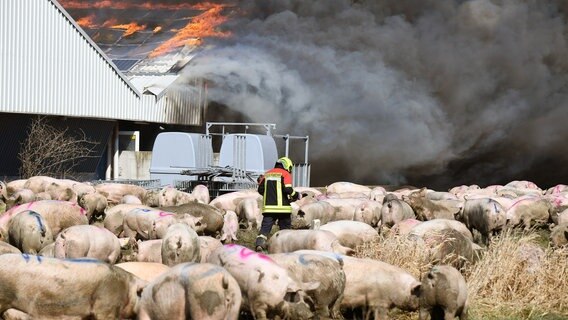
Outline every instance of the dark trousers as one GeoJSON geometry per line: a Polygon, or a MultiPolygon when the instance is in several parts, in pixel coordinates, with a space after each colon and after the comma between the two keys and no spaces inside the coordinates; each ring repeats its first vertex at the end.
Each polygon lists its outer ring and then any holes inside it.
{"type": "Polygon", "coordinates": [[[260,234],[267,236],[269,235],[273,225],[277,221],[280,230],[289,229],[291,228],[291,213],[271,213],[267,212],[263,214],[263,218],[260,230],[260,234]]]}

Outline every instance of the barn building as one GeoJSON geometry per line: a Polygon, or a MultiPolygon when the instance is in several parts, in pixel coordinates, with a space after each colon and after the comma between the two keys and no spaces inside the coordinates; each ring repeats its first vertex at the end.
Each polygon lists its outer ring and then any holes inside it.
{"type": "Polygon", "coordinates": [[[0,176],[4,181],[19,177],[21,162],[18,158],[21,143],[26,139],[29,126],[33,119],[42,116],[52,126],[70,132],[84,132],[88,139],[96,142],[93,156],[80,163],[76,169],[82,179],[121,179],[119,155],[120,150],[150,151],[155,138],[162,130],[197,131],[203,126],[206,92],[202,83],[187,83],[179,76],[180,62],[187,63],[191,53],[179,52],[162,60],[149,63],[137,61],[112,61],[83,30],[56,0],[23,1],[19,0],[1,0],[0,5],[0,16],[3,26],[0,36],[0,128],[2,135],[0,142],[0,176]]]}

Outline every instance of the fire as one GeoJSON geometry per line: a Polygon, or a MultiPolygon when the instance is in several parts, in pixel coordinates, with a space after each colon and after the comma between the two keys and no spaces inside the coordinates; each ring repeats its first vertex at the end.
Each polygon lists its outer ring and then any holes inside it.
{"type": "Polygon", "coordinates": [[[229,32],[216,31],[216,27],[227,21],[227,17],[221,15],[222,10],[226,7],[224,5],[208,3],[203,4],[195,5],[194,8],[204,10],[204,12],[198,16],[194,17],[185,27],[181,29],[171,38],[152,51],[149,56],[154,57],[170,52],[176,48],[186,45],[197,45],[201,43],[201,37],[226,37],[231,36],[229,32]]]}
{"type": "Polygon", "coordinates": [[[103,0],[95,1],[73,0],[59,0],[59,2],[64,8],[71,9],[136,9],[145,9],[168,10],[191,9],[199,9],[200,4],[197,5],[189,3],[174,4],[166,3],[154,3],[157,1],[139,1],[139,3],[128,1],[121,1],[103,0]]]}
{"type": "Polygon", "coordinates": [[[97,27],[95,23],[94,24],[95,17],[92,13],[91,15],[84,17],[81,18],[77,20],[77,24],[83,28],[93,28],[97,27]]]}
{"type": "Polygon", "coordinates": [[[114,29],[120,29],[125,30],[123,34],[123,37],[127,37],[135,33],[136,32],[144,30],[146,28],[146,24],[141,26],[134,22],[128,24],[114,25],[113,25],[109,28],[114,29]]]}

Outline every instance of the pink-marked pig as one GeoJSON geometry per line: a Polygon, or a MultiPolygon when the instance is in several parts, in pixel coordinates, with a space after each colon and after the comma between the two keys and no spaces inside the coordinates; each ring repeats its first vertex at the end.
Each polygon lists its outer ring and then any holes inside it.
{"type": "Polygon", "coordinates": [[[123,237],[138,238],[144,240],[161,239],[165,234],[168,227],[173,224],[179,222],[175,213],[153,209],[149,209],[135,208],[125,214],[123,225],[123,237]]]}
{"type": "Polygon", "coordinates": [[[30,210],[37,212],[43,217],[50,228],[54,237],[63,229],[76,225],[85,225],[89,223],[86,215],[86,211],[76,203],[54,200],[42,200],[17,206],[11,209],[1,216],[0,217],[0,232],[5,235],[7,231],[8,224],[11,218],[20,212],[30,210]]]}
{"type": "Polygon", "coordinates": [[[387,311],[394,307],[406,311],[413,311],[417,310],[419,306],[420,282],[409,273],[403,269],[377,260],[342,256],[344,264],[343,267],[346,277],[346,284],[344,292],[344,296],[341,305],[344,308],[362,308],[374,313],[374,319],[388,319],[387,311]]]}
{"type": "Polygon", "coordinates": [[[215,236],[220,233],[223,226],[223,211],[210,205],[196,202],[189,203],[177,206],[160,207],[159,209],[165,211],[176,213],[178,216],[188,214],[197,218],[201,218],[199,226],[194,229],[200,234],[215,236]]]}
{"type": "Polygon", "coordinates": [[[162,244],[162,239],[154,239],[156,240],[137,241],[137,250],[136,261],[141,262],[147,262],[162,263],[162,256],[161,252],[162,244]]]}
{"type": "Polygon", "coordinates": [[[341,245],[354,249],[359,245],[376,239],[379,235],[376,229],[363,222],[355,221],[341,220],[339,221],[334,221],[320,226],[319,230],[322,230],[332,232],[338,239],[341,245]]]}
{"type": "Polygon", "coordinates": [[[242,297],[239,285],[233,276],[222,267],[207,263],[200,264],[188,263],[183,263],[172,268],[149,284],[143,291],[138,310],[138,319],[142,320],[161,319],[192,319],[215,320],[220,319],[237,320],[239,316],[242,297]]]}
{"type": "Polygon", "coordinates": [[[325,224],[329,222],[333,219],[334,215],[335,209],[331,204],[325,201],[318,201],[306,204],[305,204],[300,207],[296,215],[292,217],[292,226],[297,229],[309,228],[314,220],[320,220],[320,224],[325,224]]]}
{"type": "Polygon", "coordinates": [[[130,319],[135,317],[135,309],[139,301],[139,295],[146,284],[144,281],[121,269],[94,259],[86,259],[64,260],[24,254],[6,254],[0,256],[0,291],[0,313],[12,308],[22,311],[35,319],[41,318],[56,319],[67,318],[82,319],[90,318],[99,319],[130,319]]]}
{"type": "Polygon", "coordinates": [[[314,290],[320,284],[303,284],[294,279],[286,269],[280,266],[267,255],[261,254],[239,245],[228,244],[214,251],[210,256],[208,262],[221,266],[227,270],[236,280],[242,292],[244,306],[249,309],[255,319],[259,320],[272,319],[276,317],[291,319],[307,319],[312,318],[313,312],[304,300],[306,296],[306,290],[314,290]]]}
{"type": "Polygon", "coordinates": [[[236,211],[236,208],[239,202],[246,198],[251,197],[256,199],[262,196],[258,194],[257,189],[252,189],[248,190],[236,191],[224,194],[218,196],[209,203],[209,205],[213,206],[219,209],[229,210],[236,211]]]}
{"type": "Polygon", "coordinates": [[[150,210],[153,209],[145,205],[131,204],[120,204],[109,208],[108,206],[105,212],[105,217],[103,223],[104,227],[115,234],[117,236],[121,236],[123,230],[124,216],[130,211],[134,209],[146,209],[150,210]]]}
{"type": "Polygon", "coordinates": [[[248,197],[240,201],[236,207],[235,211],[240,221],[245,221],[247,226],[247,230],[251,230],[254,228],[258,230],[260,229],[261,223],[263,218],[260,207],[262,205],[257,198],[248,197]]]}
{"type": "Polygon", "coordinates": [[[490,198],[486,198],[482,199],[478,199],[466,200],[464,206],[462,213],[458,216],[458,220],[462,221],[471,230],[476,230],[480,233],[482,238],[481,240],[483,244],[488,244],[491,236],[494,235],[505,227],[506,221],[505,211],[500,203],[490,198]]]}
{"type": "Polygon", "coordinates": [[[404,201],[397,199],[398,198],[385,197],[381,210],[381,226],[390,228],[395,224],[403,220],[408,219],[414,219],[415,215],[413,210],[409,204],[404,201]]]}
{"type": "Polygon", "coordinates": [[[562,184],[558,184],[548,189],[544,192],[544,194],[549,195],[564,193],[567,191],[568,191],[568,185],[562,184]]]}
{"type": "Polygon", "coordinates": [[[161,256],[162,254],[162,263],[170,267],[185,262],[198,262],[201,260],[200,251],[200,244],[199,237],[195,231],[185,224],[180,223],[176,223],[168,227],[166,233],[162,239],[161,256]]]}
{"type": "Polygon", "coordinates": [[[55,240],[54,255],[57,258],[84,258],[82,257],[94,258],[112,264],[116,263],[120,256],[121,250],[119,239],[107,229],[90,225],[79,225],[70,227],[62,231],[55,240]]]}
{"type": "Polygon", "coordinates": [[[17,214],[10,220],[8,228],[9,240],[10,243],[25,253],[37,254],[44,247],[54,241],[52,233],[44,218],[37,212],[26,210],[17,214]]]}
{"type": "Polygon", "coordinates": [[[417,225],[422,223],[422,221],[414,219],[405,219],[401,221],[400,221],[394,225],[393,226],[390,230],[389,234],[394,236],[399,235],[406,235],[410,233],[412,228],[416,226],[417,225]]]}
{"type": "Polygon", "coordinates": [[[167,266],[161,263],[149,262],[124,262],[122,263],[115,264],[115,266],[133,274],[139,278],[150,283],[151,282],[161,275],[171,269],[167,266]]]}
{"type": "Polygon", "coordinates": [[[237,214],[233,211],[227,210],[224,216],[224,221],[220,240],[226,243],[233,243],[233,241],[237,241],[237,233],[239,229],[239,224],[237,214]]]}
{"type": "Polygon", "coordinates": [[[104,217],[105,211],[107,207],[107,199],[102,195],[98,193],[86,193],[79,197],[78,202],[80,206],[86,210],[86,214],[89,220],[100,217],[104,217]]]}
{"type": "Polygon", "coordinates": [[[280,230],[271,237],[268,242],[268,253],[283,253],[306,249],[315,250],[327,251],[342,254],[350,255],[354,254],[354,250],[341,244],[338,238],[331,231],[317,230],[280,230]]]}
{"type": "Polygon", "coordinates": [[[107,198],[108,204],[114,205],[119,204],[122,199],[125,195],[133,195],[137,197],[142,201],[144,200],[147,192],[144,188],[139,186],[126,184],[116,183],[103,183],[95,186],[95,190],[107,198]]]}
{"type": "Polygon", "coordinates": [[[291,253],[271,254],[270,257],[281,266],[286,268],[295,278],[303,283],[317,283],[321,284],[313,291],[306,291],[313,301],[315,306],[315,315],[324,318],[342,319],[343,318],[340,312],[340,307],[345,287],[345,274],[343,270],[343,261],[329,258],[321,255],[309,253],[309,250],[304,250],[300,253],[296,252],[291,253]]]}
{"type": "Polygon", "coordinates": [[[210,236],[199,236],[200,246],[200,251],[201,261],[199,262],[203,263],[207,262],[208,258],[212,252],[223,246],[223,245],[220,240],[217,239],[210,236]]]}
{"type": "Polygon", "coordinates": [[[467,319],[468,299],[468,293],[467,284],[464,278],[458,270],[451,266],[443,265],[439,265],[431,268],[431,270],[426,274],[422,280],[420,299],[420,319],[439,319],[440,317],[444,319],[455,319],[457,316],[461,320],[467,319]]]}
{"type": "Polygon", "coordinates": [[[526,197],[521,197],[506,210],[506,226],[510,228],[523,224],[525,230],[529,230],[532,224],[544,224],[548,222],[550,218],[550,213],[553,208],[550,202],[543,198],[539,197],[524,196],[526,197]]]}
{"type": "Polygon", "coordinates": [[[204,185],[198,184],[193,189],[191,193],[192,196],[200,202],[205,204],[209,204],[210,200],[210,196],[208,188],[204,185]]]}

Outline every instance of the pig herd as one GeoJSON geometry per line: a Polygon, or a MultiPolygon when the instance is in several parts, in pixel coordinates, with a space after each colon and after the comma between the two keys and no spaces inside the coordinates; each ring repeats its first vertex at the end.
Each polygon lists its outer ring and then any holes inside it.
{"type": "Polygon", "coordinates": [[[381,187],[369,187],[347,182],[336,182],[324,188],[296,188],[303,196],[293,204],[292,229],[276,231],[268,240],[268,253],[258,253],[236,243],[239,229],[258,230],[262,219],[260,195],[254,190],[231,192],[210,200],[208,189],[200,184],[189,193],[166,187],[160,190],[149,190],[133,185],[114,183],[93,184],[41,176],[0,184],[0,198],[5,210],[0,216],[0,311],[4,319],[235,319],[249,316],[256,319],[341,319],[354,312],[363,318],[388,319],[388,310],[419,311],[421,318],[450,319],[467,317],[467,285],[459,270],[465,263],[474,263],[494,236],[506,229],[544,227],[551,228],[551,245],[562,248],[568,242],[568,186],[560,185],[544,190],[527,181],[514,181],[509,184],[482,188],[474,185],[454,187],[447,192],[410,188],[388,191],[381,187]],[[404,269],[373,259],[355,257],[357,247],[378,239],[381,234],[406,238],[430,253],[432,268],[418,280],[404,269]]]}

